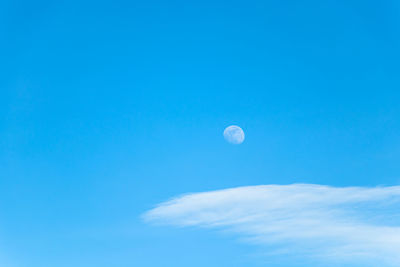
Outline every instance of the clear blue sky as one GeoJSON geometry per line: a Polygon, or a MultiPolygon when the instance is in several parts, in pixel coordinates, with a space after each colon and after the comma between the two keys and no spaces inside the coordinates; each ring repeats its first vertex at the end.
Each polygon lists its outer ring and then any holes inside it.
{"type": "Polygon", "coordinates": [[[400,5],[398,1],[316,1],[257,1],[196,0],[192,1],[17,1],[3,0],[0,5],[0,265],[7,267],[85,267],[89,266],[146,267],[299,266],[283,257],[265,257],[263,248],[240,241],[236,236],[205,229],[153,226],[142,221],[141,215],[159,203],[179,194],[251,185],[305,183],[345,186],[397,185],[400,181],[400,64],[400,5]],[[222,134],[225,127],[232,124],[240,125],[246,133],[245,143],[234,146],[224,141],[222,134]]]}

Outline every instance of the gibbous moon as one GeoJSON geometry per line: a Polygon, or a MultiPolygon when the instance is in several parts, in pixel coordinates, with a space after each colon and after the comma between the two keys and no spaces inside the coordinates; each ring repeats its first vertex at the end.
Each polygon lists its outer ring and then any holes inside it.
{"type": "Polygon", "coordinates": [[[240,144],[244,142],[245,136],[244,132],[239,126],[233,125],[231,126],[230,126],[225,129],[223,134],[225,139],[230,143],[235,144],[240,144]]]}

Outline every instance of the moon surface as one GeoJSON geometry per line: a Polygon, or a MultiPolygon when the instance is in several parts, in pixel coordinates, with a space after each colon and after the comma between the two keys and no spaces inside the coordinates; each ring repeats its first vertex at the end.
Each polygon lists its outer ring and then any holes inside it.
{"type": "Polygon", "coordinates": [[[240,127],[235,125],[231,125],[225,129],[223,135],[226,141],[233,144],[240,144],[244,142],[245,136],[244,132],[240,127]]]}

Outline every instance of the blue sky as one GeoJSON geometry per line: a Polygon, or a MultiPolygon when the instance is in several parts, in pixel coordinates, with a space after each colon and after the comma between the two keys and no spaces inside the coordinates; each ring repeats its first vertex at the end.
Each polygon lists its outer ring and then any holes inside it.
{"type": "MultiPolygon", "coordinates": [[[[326,266],[329,262],[305,258],[295,253],[273,254],[271,248],[245,241],[237,234],[212,228],[161,226],[143,221],[143,215],[157,205],[182,194],[211,191],[244,186],[299,183],[346,187],[397,186],[400,181],[400,95],[399,86],[400,4],[396,1],[207,1],[4,1],[0,2],[0,93],[0,265],[8,267],[119,266],[211,267],[216,266],[326,266]],[[240,125],[246,133],[245,143],[236,146],[226,143],[222,135],[224,128],[232,124],[240,125]]],[[[347,266],[364,266],[354,261],[347,266]]]]}

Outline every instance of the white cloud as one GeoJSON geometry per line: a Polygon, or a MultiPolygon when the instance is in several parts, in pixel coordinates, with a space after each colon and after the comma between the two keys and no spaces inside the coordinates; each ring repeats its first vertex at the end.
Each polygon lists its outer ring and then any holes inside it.
{"type": "Polygon", "coordinates": [[[247,241],[265,244],[270,254],[280,251],[289,255],[301,255],[327,261],[352,262],[380,262],[379,266],[392,265],[400,265],[400,186],[370,188],[352,187],[338,188],[326,186],[304,184],[284,185],[273,185],[242,187],[210,192],[188,194],[163,203],[144,214],[144,219],[149,222],[164,223],[181,226],[195,226],[228,229],[245,237],[247,241]]]}

